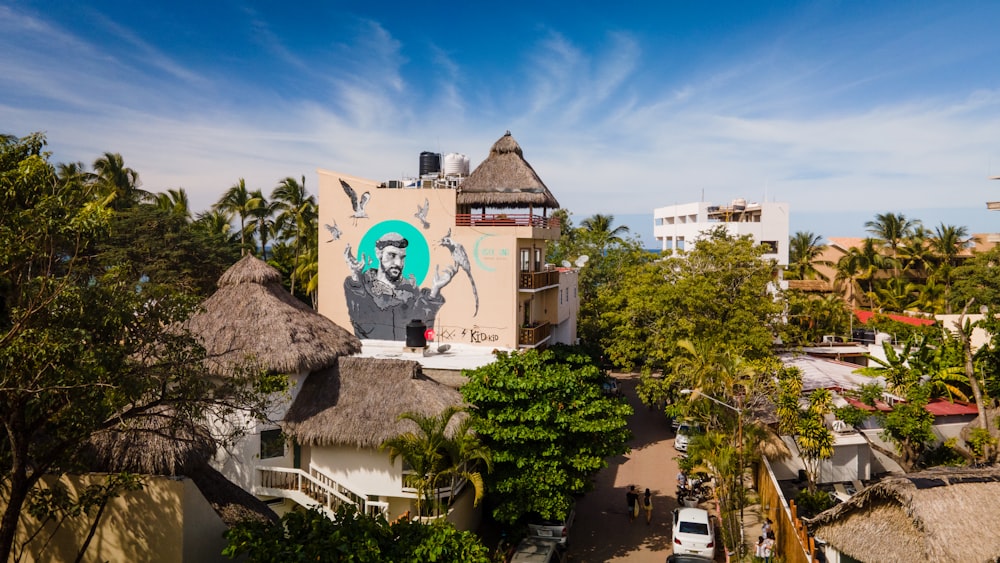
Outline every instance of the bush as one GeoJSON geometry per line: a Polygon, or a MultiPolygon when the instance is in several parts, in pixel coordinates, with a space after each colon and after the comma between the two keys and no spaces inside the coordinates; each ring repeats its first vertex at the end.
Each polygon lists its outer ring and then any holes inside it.
{"type": "Polygon", "coordinates": [[[795,500],[799,516],[809,518],[813,517],[833,506],[834,502],[829,493],[822,490],[817,490],[814,494],[805,488],[796,495],[795,500]]]}

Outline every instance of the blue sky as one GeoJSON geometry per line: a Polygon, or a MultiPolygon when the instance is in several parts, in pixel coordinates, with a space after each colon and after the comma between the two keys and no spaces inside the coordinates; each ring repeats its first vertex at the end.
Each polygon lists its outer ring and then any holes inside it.
{"type": "Polygon", "coordinates": [[[105,151],[120,152],[150,192],[185,187],[196,210],[205,209],[241,177],[267,193],[285,176],[304,176],[315,190],[317,167],[383,180],[416,175],[420,151],[465,153],[475,168],[506,129],[512,131],[533,166],[576,222],[594,213],[612,213],[652,245],[652,208],[700,200],[724,204],[733,199],[788,201],[791,207],[791,228],[828,236],[864,236],[864,222],[885,211],[902,212],[932,227],[942,222],[967,226],[971,232],[1000,232],[1000,212],[987,212],[985,202],[1000,199],[1000,157],[1000,2],[546,2],[464,3],[396,2],[115,2],[0,0],[0,132],[18,135],[45,130],[55,162],[92,161],[105,151]]]}

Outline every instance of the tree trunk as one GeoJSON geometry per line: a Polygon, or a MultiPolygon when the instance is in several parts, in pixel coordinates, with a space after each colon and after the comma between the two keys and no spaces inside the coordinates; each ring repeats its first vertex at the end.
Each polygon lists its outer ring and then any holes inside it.
{"type": "MultiPolygon", "coordinates": [[[[968,309],[973,303],[975,299],[971,299],[965,304],[959,318],[955,323],[955,327],[961,339],[964,359],[964,369],[977,407],[979,426],[988,432],[990,436],[994,435],[988,423],[986,410],[983,399],[982,391],[975,373],[971,348],[971,327],[968,333],[965,328],[965,317],[968,309]]],[[[990,461],[993,457],[993,448],[987,443],[984,447],[984,458],[990,461]]]]}
{"type": "Polygon", "coordinates": [[[12,469],[10,475],[10,494],[0,524],[0,561],[9,561],[12,553],[14,541],[20,518],[21,510],[31,487],[31,483],[28,478],[25,460],[25,452],[20,448],[13,452],[12,469]]]}

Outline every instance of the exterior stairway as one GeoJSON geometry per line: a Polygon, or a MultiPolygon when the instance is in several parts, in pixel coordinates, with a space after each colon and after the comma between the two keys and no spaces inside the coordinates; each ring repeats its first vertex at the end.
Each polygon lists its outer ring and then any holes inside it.
{"type": "Polygon", "coordinates": [[[332,477],[310,464],[309,471],[296,468],[257,466],[258,479],[253,492],[255,495],[287,498],[305,507],[318,507],[327,517],[334,519],[337,508],[345,504],[354,505],[361,512],[371,515],[380,515],[387,517],[389,503],[367,500],[366,496],[358,493],[335,481],[332,477]]]}

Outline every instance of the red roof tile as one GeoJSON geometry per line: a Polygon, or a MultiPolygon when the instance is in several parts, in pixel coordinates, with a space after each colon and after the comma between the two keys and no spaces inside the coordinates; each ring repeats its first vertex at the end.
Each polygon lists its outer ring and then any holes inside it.
{"type": "MultiPolygon", "coordinates": [[[[896,321],[915,326],[926,326],[935,324],[935,320],[888,313],[882,315],[895,321],[896,321]]],[[[866,323],[873,317],[875,313],[871,311],[858,310],[854,310],[854,314],[862,323],[866,323]]]]}
{"type": "Polygon", "coordinates": [[[935,398],[930,401],[926,407],[926,410],[935,416],[972,415],[978,415],[977,405],[958,401],[950,402],[946,399],[940,398],[935,398]]]}

